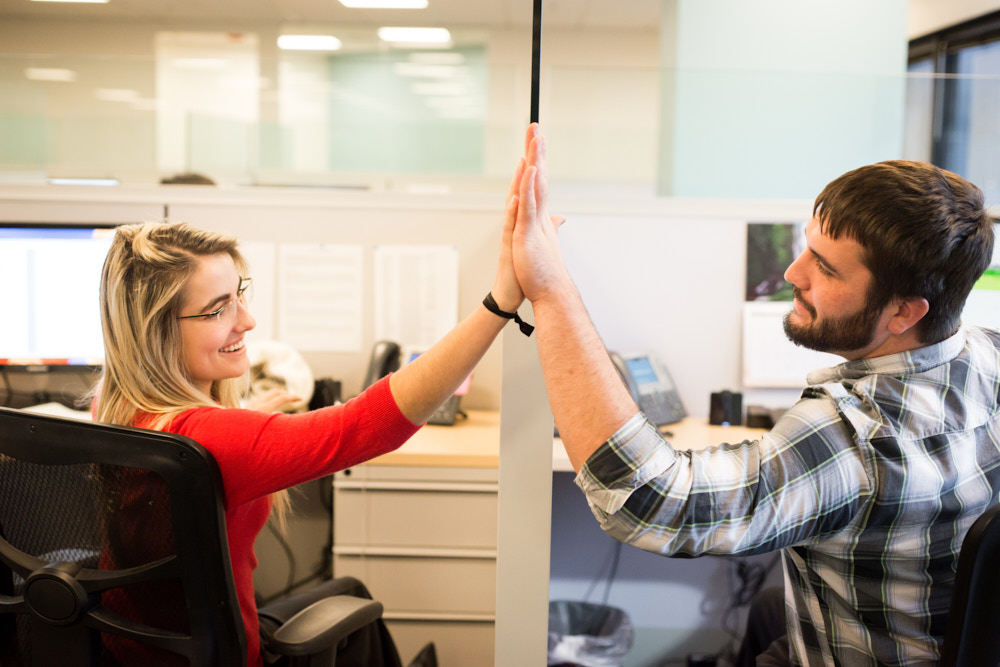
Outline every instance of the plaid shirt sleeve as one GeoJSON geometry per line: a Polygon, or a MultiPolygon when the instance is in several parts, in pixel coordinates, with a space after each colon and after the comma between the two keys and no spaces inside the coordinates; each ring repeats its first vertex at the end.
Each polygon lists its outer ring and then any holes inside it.
{"type": "Polygon", "coordinates": [[[576,477],[576,484],[585,492],[592,511],[604,530],[612,537],[656,554],[692,556],[711,554],[751,555],[802,544],[850,525],[873,490],[874,468],[871,459],[854,444],[853,434],[829,398],[806,395],[762,439],[687,451],[676,451],[639,412],[593,454],[576,477]]]}

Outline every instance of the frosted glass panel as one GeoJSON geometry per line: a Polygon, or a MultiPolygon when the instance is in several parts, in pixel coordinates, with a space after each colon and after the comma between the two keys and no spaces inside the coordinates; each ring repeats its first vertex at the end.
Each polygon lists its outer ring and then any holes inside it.
{"type": "Polygon", "coordinates": [[[864,164],[901,157],[905,84],[903,76],[872,76],[832,73],[753,71],[678,71],[675,76],[673,119],[672,183],[661,181],[660,193],[684,197],[758,198],[812,198],[834,177],[864,164]]]}
{"type": "Polygon", "coordinates": [[[425,52],[392,51],[384,53],[334,55],[329,58],[329,169],[336,171],[398,171],[436,173],[479,173],[483,170],[487,81],[484,49],[480,46],[452,49],[438,61],[425,52]]]}

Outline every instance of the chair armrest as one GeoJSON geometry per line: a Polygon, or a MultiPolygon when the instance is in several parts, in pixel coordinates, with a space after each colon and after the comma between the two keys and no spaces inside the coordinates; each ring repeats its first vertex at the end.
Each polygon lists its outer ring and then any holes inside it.
{"type": "Polygon", "coordinates": [[[339,595],[322,599],[303,609],[292,617],[271,634],[267,647],[281,655],[294,656],[312,655],[336,645],[350,634],[381,617],[383,609],[381,602],[344,595],[339,595]]]}

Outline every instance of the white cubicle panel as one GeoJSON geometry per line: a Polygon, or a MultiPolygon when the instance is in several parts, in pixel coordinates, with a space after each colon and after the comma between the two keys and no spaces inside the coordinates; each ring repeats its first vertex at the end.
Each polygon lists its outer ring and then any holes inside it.
{"type": "Polygon", "coordinates": [[[106,188],[61,187],[55,186],[50,187],[40,186],[29,191],[21,190],[16,193],[5,193],[0,190],[0,221],[26,223],[129,223],[162,220],[164,215],[164,204],[160,201],[131,197],[114,197],[116,193],[106,188]]]}
{"type": "MultiPolygon", "coordinates": [[[[360,336],[348,337],[358,343],[348,345],[340,338],[326,349],[316,343],[301,352],[317,377],[329,376],[342,381],[345,397],[360,391],[372,345],[376,341],[375,266],[377,245],[455,247],[458,252],[458,311],[455,316],[460,319],[477,308],[493,283],[500,240],[502,197],[415,197],[353,193],[274,190],[216,193],[212,199],[205,195],[169,203],[169,219],[235,235],[252,249],[258,265],[269,255],[272,259],[267,280],[255,276],[256,301],[271,302],[270,311],[277,321],[258,323],[279,339],[282,332],[280,300],[283,282],[289,278],[281,270],[291,248],[301,257],[309,250],[315,257],[324,252],[331,257],[346,257],[345,252],[356,250],[360,268],[355,283],[362,293],[357,305],[360,316],[360,336]]],[[[497,410],[500,399],[500,348],[496,344],[476,368],[469,392],[463,399],[463,407],[497,410]]],[[[254,313],[268,311],[262,302],[254,313]]],[[[397,341],[405,346],[415,341],[397,341]]]]}

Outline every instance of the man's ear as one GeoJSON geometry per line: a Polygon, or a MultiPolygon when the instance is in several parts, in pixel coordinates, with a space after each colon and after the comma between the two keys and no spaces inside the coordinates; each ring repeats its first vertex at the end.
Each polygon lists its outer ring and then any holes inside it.
{"type": "Polygon", "coordinates": [[[920,296],[894,300],[890,307],[896,308],[888,324],[889,331],[895,335],[900,335],[908,331],[924,317],[929,310],[929,302],[920,296]]]}

